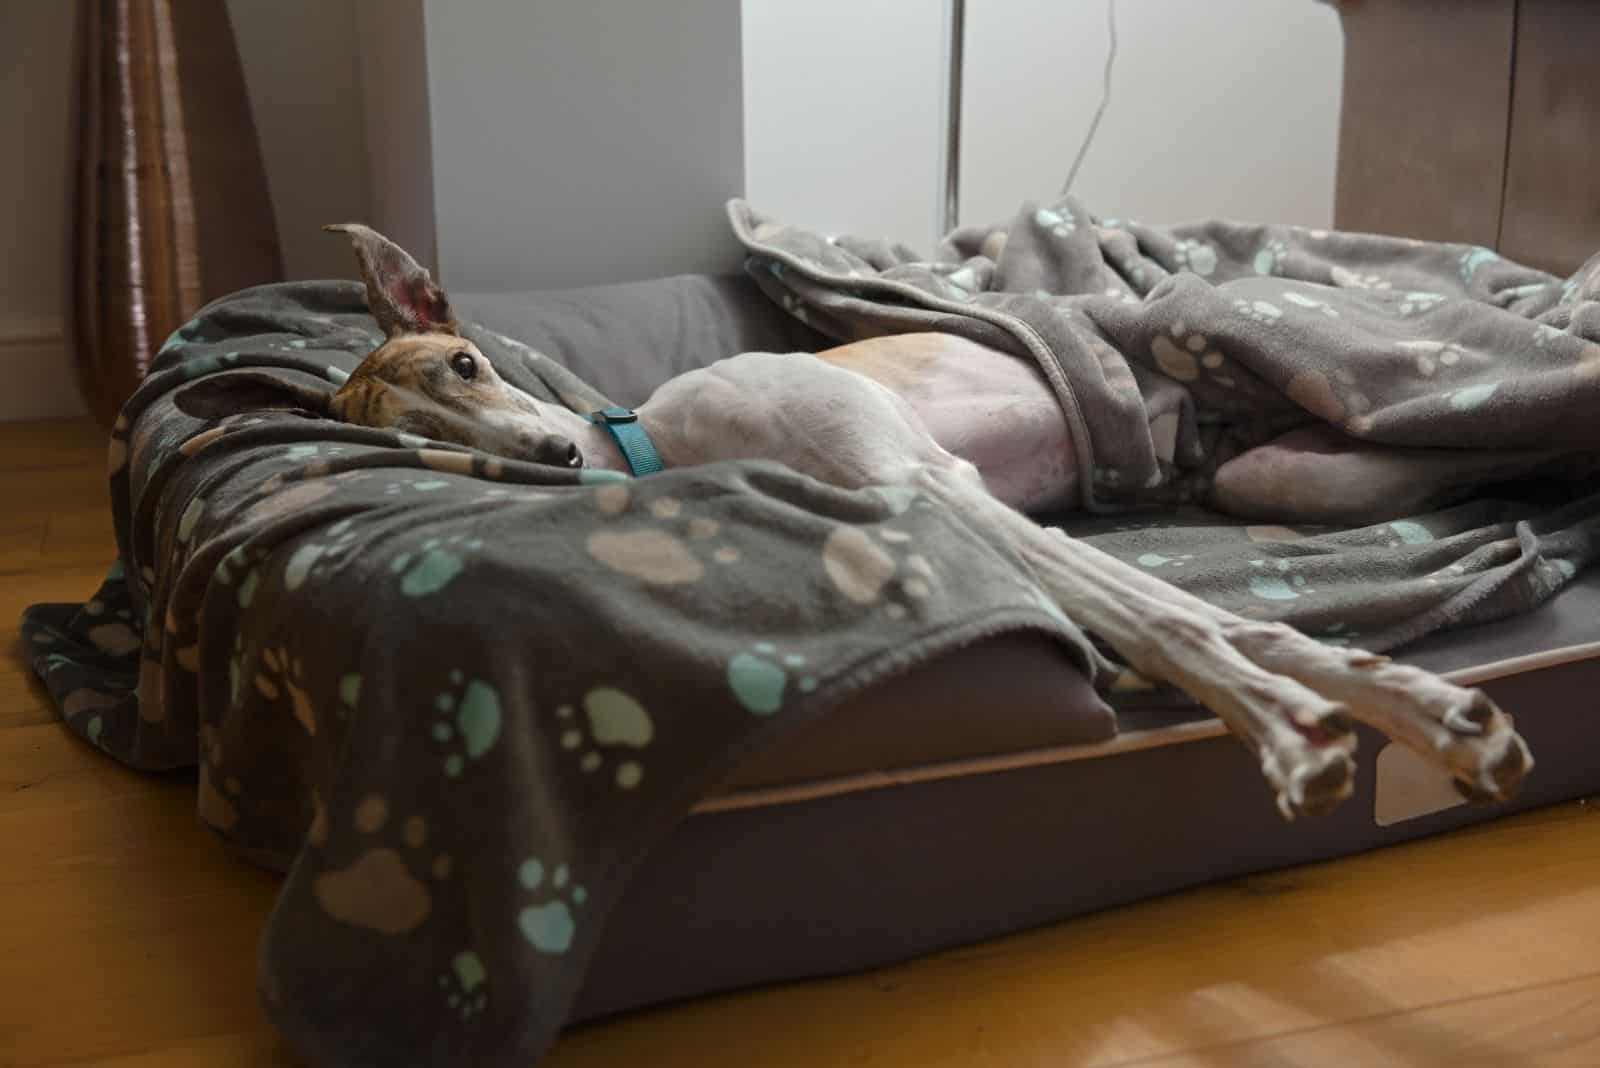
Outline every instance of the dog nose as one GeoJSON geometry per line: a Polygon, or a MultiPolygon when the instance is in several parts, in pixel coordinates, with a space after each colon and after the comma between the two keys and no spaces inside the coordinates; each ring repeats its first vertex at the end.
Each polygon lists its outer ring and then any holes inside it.
{"type": "Polygon", "coordinates": [[[551,435],[540,442],[535,452],[537,462],[566,467],[581,467],[583,463],[582,455],[576,444],[566,437],[551,435]]]}

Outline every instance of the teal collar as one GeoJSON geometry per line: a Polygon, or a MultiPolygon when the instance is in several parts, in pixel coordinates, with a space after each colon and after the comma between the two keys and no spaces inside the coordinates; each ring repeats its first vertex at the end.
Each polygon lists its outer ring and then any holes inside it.
{"type": "Polygon", "coordinates": [[[664,468],[663,462],[634,411],[618,406],[611,406],[595,412],[588,416],[591,422],[605,427],[623,454],[633,474],[639,476],[656,473],[664,468]]]}

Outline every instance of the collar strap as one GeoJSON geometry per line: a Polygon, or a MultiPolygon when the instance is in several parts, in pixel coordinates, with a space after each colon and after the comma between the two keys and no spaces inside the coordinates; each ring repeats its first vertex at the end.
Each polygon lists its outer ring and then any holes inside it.
{"type": "Polygon", "coordinates": [[[605,427],[623,454],[633,474],[639,476],[657,473],[664,468],[663,462],[634,411],[618,406],[610,406],[592,413],[589,417],[591,422],[605,427]]]}

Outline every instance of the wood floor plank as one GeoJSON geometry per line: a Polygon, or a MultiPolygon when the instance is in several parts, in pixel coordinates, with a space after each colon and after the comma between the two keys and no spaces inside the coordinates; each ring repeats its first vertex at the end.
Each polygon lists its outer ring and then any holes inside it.
{"type": "Polygon", "coordinates": [[[300,1063],[280,1037],[266,1030],[203,1036],[166,1042],[120,1054],[62,1062],[71,1065],[94,1065],[100,1068],[289,1068],[300,1063]]]}
{"type": "MultiPolygon", "coordinates": [[[[857,976],[740,994],[627,1017],[574,1032],[557,1049],[550,1064],[565,1068],[631,1063],[705,1066],[866,1063],[949,1068],[974,1064],[1094,1066],[1100,1068],[1315,1028],[1338,1027],[1588,974],[1600,959],[1600,823],[1586,806],[1576,818],[1552,821],[1537,814],[1506,821],[1508,833],[1462,846],[1454,836],[1255,878],[1237,880],[857,976]]],[[[1338,1066],[1365,1061],[1304,1061],[1338,1066]]]]}
{"type": "Polygon", "coordinates": [[[63,420],[10,423],[0,422],[0,471],[43,471],[70,468],[92,470],[104,468],[108,441],[107,433],[88,419],[63,420]]]}
{"type": "Polygon", "coordinates": [[[1209,1068],[1218,1064],[1236,1068],[1281,1068],[1293,1065],[1359,1065],[1363,1068],[1462,1068],[1476,1065],[1527,1068],[1589,1068],[1600,1063],[1600,974],[1365,1020],[1346,1025],[1313,1029],[1224,1046],[1193,1050],[1162,1057],[1119,1062],[1114,1068],[1209,1068]]]}
{"type": "MultiPolygon", "coordinates": [[[[0,729],[53,723],[57,716],[46,692],[20,660],[20,653],[13,647],[10,656],[0,662],[0,729]]],[[[5,776],[0,770],[0,780],[5,776]]]]}

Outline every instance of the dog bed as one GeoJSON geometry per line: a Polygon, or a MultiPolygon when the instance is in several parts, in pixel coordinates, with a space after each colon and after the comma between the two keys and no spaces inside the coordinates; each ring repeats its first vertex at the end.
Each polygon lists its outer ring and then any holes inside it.
{"type": "MultiPolygon", "coordinates": [[[[298,1050],[317,1062],[526,1062],[567,1022],[736,985],[858,968],[1238,872],[1349,852],[1572,796],[1597,785],[1582,755],[1600,583],[1508,584],[1505,560],[1472,553],[1482,540],[1559,514],[1567,502],[1509,499],[1496,512],[1422,517],[1468,578],[1491,578],[1498,613],[1548,603],[1505,622],[1435,635],[1402,654],[1420,663],[1474,671],[1517,719],[1541,763],[1515,807],[1446,807],[1436,778],[1365,735],[1359,793],[1331,818],[1285,827],[1246,752],[1197,709],[1162,692],[1128,692],[1114,713],[1087,682],[1105,663],[1090,641],[1037,594],[1015,562],[950,517],[898,493],[836,491],[767,463],[720,464],[630,481],[511,462],[398,434],[305,417],[378,340],[355,283],[309,283],[249,290],[211,306],[177,333],[113,433],[109,466],[121,559],[90,603],[31,608],[23,626],[30,654],[72,730],[136,768],[200,767],[199,815],[228,845],[288,874],[261,946],[264,1005],[298,1050]],[[172,395],[201,376],[238,376],[249,367],[276,379],[239,378],[240,415],[209,426],[180,413],[172,395]]],[[[744,279],[689,277],[563,294],[455,296],[469,335],[512,383],[580,410],[636,401],[672,373],[737,351],[826,345],[744,279]]],[[[1187,511],[1083,529],[1112,551],[1144,551],[1137,539],[1188,526],[1215,542],[1259,544],[1243,526],[1187,511]]],[[[1311,532],[1332,553],[1366,551],[1373,532],[1311,532]]]]}

